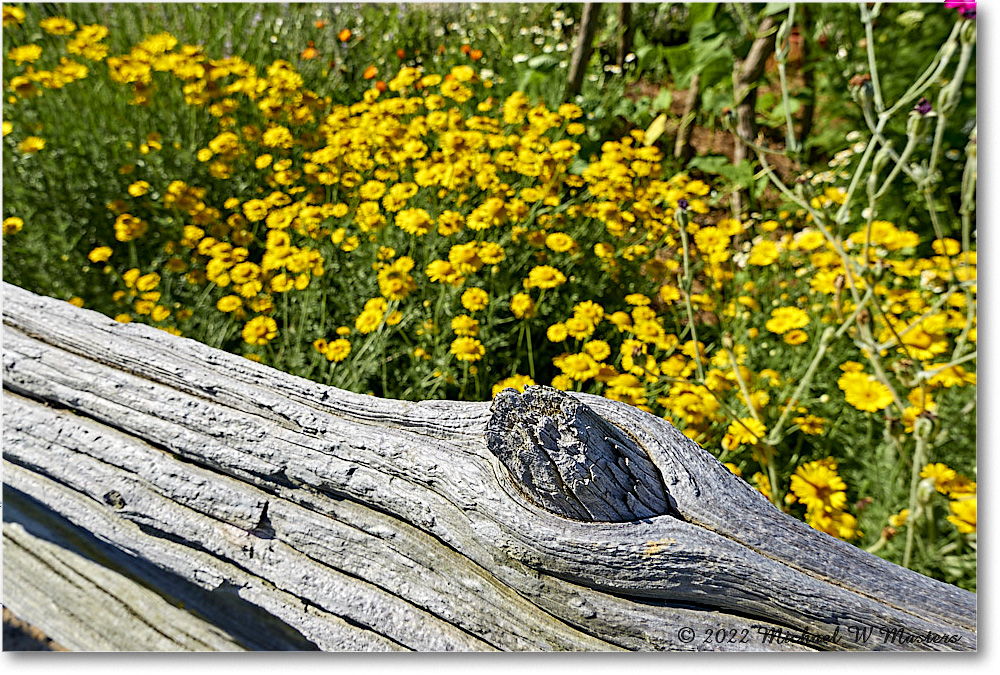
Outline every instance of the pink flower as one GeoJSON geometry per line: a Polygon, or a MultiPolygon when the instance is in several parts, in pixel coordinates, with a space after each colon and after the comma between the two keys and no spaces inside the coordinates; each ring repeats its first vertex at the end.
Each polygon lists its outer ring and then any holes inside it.
{"type": "Polygon", "coordinates": [[[945,7],[948,8],[957,9],[963,18],[973,20],[976,18],[976,4],[975,0],[945,0],[945,7]]]}

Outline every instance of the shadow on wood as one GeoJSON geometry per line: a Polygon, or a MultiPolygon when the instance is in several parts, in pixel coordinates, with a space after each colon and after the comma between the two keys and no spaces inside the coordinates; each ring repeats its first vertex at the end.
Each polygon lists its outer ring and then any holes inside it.
{"type": "Polygon", "coordinates": [[[71,649],[172,650],[287,649],[358,650],[975,650],[976,596],[894,565],[787,517],[666,421],[615,401],[539,387],[520,394],[508,389],[493,403],[386,401],[326,387],[143,325],[127,324],[4,284],[4,512],[5,600],[13,612],[71,649]]]}

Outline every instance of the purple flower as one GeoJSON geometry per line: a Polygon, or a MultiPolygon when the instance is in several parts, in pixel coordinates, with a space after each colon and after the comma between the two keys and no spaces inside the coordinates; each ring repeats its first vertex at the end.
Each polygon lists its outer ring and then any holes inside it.
{"type": "Polygon", "coordinates": [[[945,7],[948,8],[957,9],[961,16],[966,19],[971,20],[976,19],[976,4],[975,0],[945,0],[945,7]]]}
{"type": "Polygon", "coordinates": [[[920,114],[920,115],[925,116],[932,111],[932,105],[926,97],[922,97],[915,106],[914,110],[920,114]]]}
{"type": "Polygon", "coordinates": [[[679,209],[683,210],[687,210],[689,206],[689,203],[687,199],[683,198],[682,198],[678,200],[677,205],[679,209]]]}

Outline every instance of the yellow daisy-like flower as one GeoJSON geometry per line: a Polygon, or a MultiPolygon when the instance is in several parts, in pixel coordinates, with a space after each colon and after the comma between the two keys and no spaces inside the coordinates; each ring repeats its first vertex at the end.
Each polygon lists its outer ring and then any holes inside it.
{"type": "Polygon", "coordinates": [[[779,307],[772,311],[770,319],[766,322],[765,327],[770,331],[779,334],[783,334],[789,331],[805,327],[809,322],[808,314],[799,308],[793,307],[779,307]]]}
{"type": "Polygon", "coordinates": [[[599,304],[589,300],[577,304],[574,308],[574,316],[596,326],[602,321],[604,314],[604,308],[599,304]]]}
{"type": "Polygon", "coordinates": [[[635,293],[624,296],[625,302],[631,305],[640,307],[649,305],[651,302],[650,298],[640,293],[635,293]]]}
{"type": "Polygon", "coordinates": [[[465,314],[461,314],[453,318],[451,322],[451,326],[456,335],[461,336],[469,336],[474,337],[478,334],[480,326],[479,321],[465,314]]]}
{"type": "Polygon", "coordinates": [[[506,388],[513,388],[523,393],[526,387],[536,385],[535,381],[528,375],[514,375],[498,382],[493,386],[491,394],[494,397],[506,388]]]}
{"type": "Polygon", "coordinates": [[[947,520],[956,526],[961,533],[966,534],[971,534],[977,532],[977,496],[973,496],[950,502],[949,506],[952,514],[947,517],[947,520]]]}
{"type": "Polygon", "coordinates": [[[461,304],[470,312],[480,311],[486,307],[489,301],[489,297],[486,291],[478,288],[470,288],[465,291],[461,297],[461,304]]]}
{"type": "Polygon", "coordinates": [[[779,251],[776,244],[768,239],[755,244],[747,261],[749,265],[762,266],[767,266],[775,262],[779,256],[779,251]]]}
{"type": "Polygon", "coordinates": [[[366,335],[371,333],[378,328],[382,321],[383,315],[383,311],[378,310],[366,309],[359,314],[355,321],[355,327],[361,334],[366,335]]]}
{"type": "Polygon", "coordinates": [[[853,372],[846,372],[838,380],[838,386],[844,391],[847,402],[859,410],[870,412],[875,412],[885,409],[893,400],[892,393],[887,387],[870,376],[863,373],[853,372]]]}
{"type": "Polygon", "coordinates": [[[910,511],[909,509],[903,509],[897,514],[890,515],[888,519],[889,525],[895,528],[899,528],[905,525],[909,517],[910,511]]]}
{"type": "Polygon", "coordinates": [[[221,298],[217,303],[217,309],[221,312],[226,313],[233,312],[242,308],[243,302],[239,296],[233,295],[228,295],[221,298]]]}
{"type": "Polygon", "coordinates": [[[584,350],[593,357],[596,361],[602,361],[612,354],[610,346],[606,341],[600,340],[591,340],[584,345],[584,350]]]}
{"type": "Polygon", "coordinates": [[[800,502],[804,504],[808,510],[818,512],[843,509],[846,505],[846,485],[837,473],[837,464],[831,459],[808,462],[800,466],[791,477],[790,489],[800,502]]]}
{"type": "Polygon", "coordinates": [[[534,313],[535,304],[531,297],[527,294],[522,292],[514,295],[510,302],[510,307],[511,311],[517,318],[521,319],[532,316],[534,313]]]}
{"type": "Polygon", "coordinates": [[[548,327],[546,334],[547,338],[552,342],[559,342],[563,341],[567,338],[568,334],[565,324],[557,323],[548,327]]]}
{"type": "Polygon", "coordinates": [[[783,338],[784,342],[791,345],[799,345],[808,341],[808,334],[804,331],[800,329],[795,329],[786,333],[783,338]]]}
{"type": "Polygon", "coordinates": [[[545,240],[545,245],[554,252],[560,253],[569,251],[573,249],[576,243],[572,237],[562,232],[555,232],[548,235],[545,240]]]}
{"type": "Polygon", "coordinates": [[[929,478],[933,479],[936,490],[944,495],[948,492],[947,488],[948,484],[956,478],[957,473],[946,465],[942,463],[932,463],[926,465],[920,472],[921,478],[929,478]]]}
{"type": "Polygon", "coordinates": [[[728,447],[731,451],[743,444],[756,445],[766,434],[766,426],[759,421],[753,418],[742,418],[731,423],[727,430],[728,447]]]}
{"type": "Polygon", "coordinates": [[[17,65],[21,65],[26,62],[31,63],[38,59],[42,54],[42,47],[33,44],[11,48],[8,53],[8,59],[14,61],[17,65]]]}
{"type": "Polygon", "coordinates": [[[23,10],[15,5],[10,5],[4,4],[2,8],[2,24],[4,27],[22,24],[25,18],[25,14],[23,10]]]}
{"type": "Polygon", "coordinates": [[[264,345],[271,341],[277,334],[277,326],[276,322],[273,318],[265,316],[257,316],[246,323],[242,331],[242,336],[245,342],[252,345],[264,345]]]}
{"type": "Polygon", "coordinates": [[[127,190],[130,195],[134,197],[139,197],[148,193],[150,189],[150,185],[147,181],[141,180],[135,182],[128,186],[127,190]]]}
{"type": "Polygon", "coordinates": [[[566,278],[564,274],[556,268],[546,265],[536,266],[529,272],[529,276],[524,282],[525,288],[533,288],[548,289],[555,288],[566,282],[566,278]]]}
{"type": "Polygon", "coordinates": [[[4,235],[12,234],[22,231],[24,223],[22,219],[16,216],[12,216],[2,220],[2,231],[4,235]]]}
{"type": "Polygon", "coordinates": [[[328,360],[335,362],[340,362],[346,359],[351,351],[351,344],[347,339],[340,338],[329,343],[324,351],[324,354],[328,360]]]}
{"type": "Polygon", "coordinates": [[[54,35],[68,35],[73,33],[76,29],[76,24],[72,21],[63,17],[50,17],[40,21],[39,26],[48,33],[54,35]]]}
{"type": "Polygon", "coordinates": [[[18,145],[18,149],[25,154],[34,154],[45,148],[46,143],[43,138],[35,136],[30,136],[22,140],[18,145]]]}
{"type": "Polygon", "coordinates": [[[566,376],[578,381],[585,381],[597,375],[600,371],[600,367],[593,357],[585,353],[577,353],[558,357],[552,361],[566,376]]]}
{"type": "Polygon", "coordinates": [[[450,349],[450,353],[454,355],[458,360],[468,362],[475,362],[480,360],[485,353],[485,349],[479,340],[471,337],[458,337],[452,343],[450,349]]]}
{"type": "Polygon", "coordinates": [[[593,324],[581,318],[575,316],[565,320],[564,325],[568,335],[576,339],[583,339],[589,336],[594,330],[593,324]]]}
{"type": "Polygon", "coordinates": [[[807,415],[793,418],[793,421],[803,433],[811,435],[819,435],[823,433],[824,426],[825,422],[823,418],[818,417],[814,415],[807,415]]]}

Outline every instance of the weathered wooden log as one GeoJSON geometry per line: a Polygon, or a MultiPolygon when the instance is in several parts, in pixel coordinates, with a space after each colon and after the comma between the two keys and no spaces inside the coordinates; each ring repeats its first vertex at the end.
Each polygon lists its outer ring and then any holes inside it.
{"type": "Polygon", "coordinates": [[[619,402],[540,387],[502,393],[494,403],[385,401],[323,386],[146,326],[127,324],[4,284],[3,410],[5,605],[71,649],[573,650],[968,650],[977,648],[975,595],[906,570],[812,529],[783,513],[667,422],[619,402]]]}

